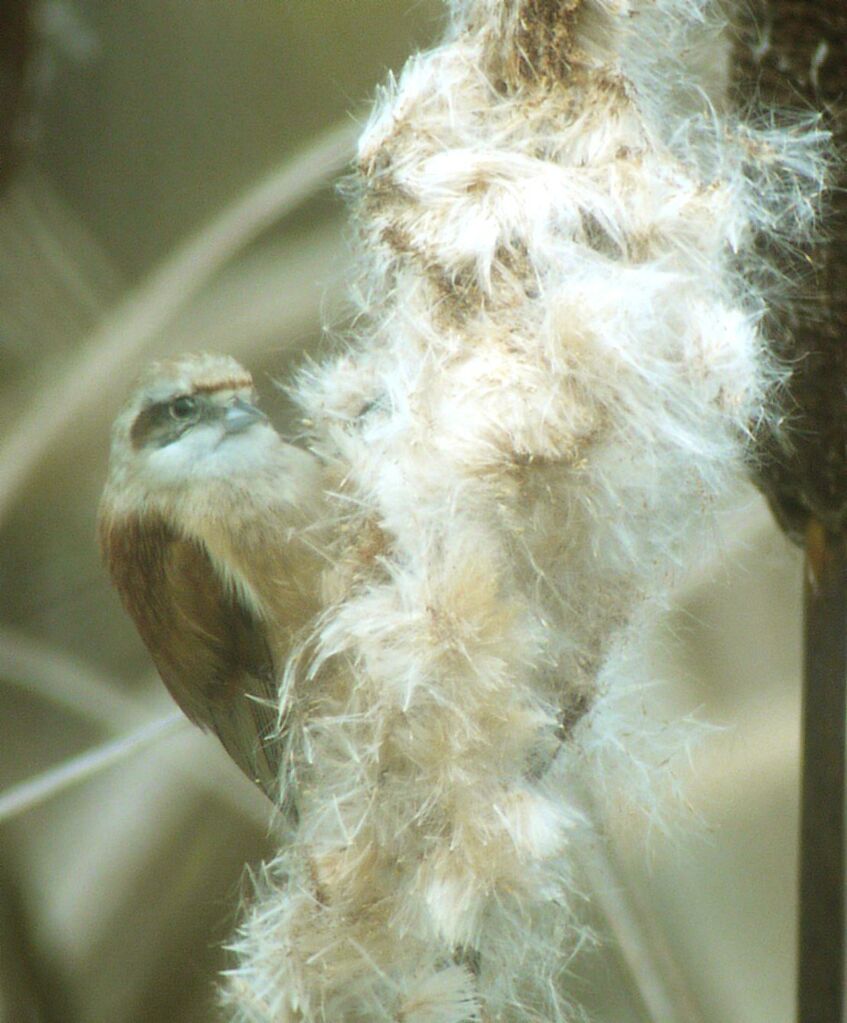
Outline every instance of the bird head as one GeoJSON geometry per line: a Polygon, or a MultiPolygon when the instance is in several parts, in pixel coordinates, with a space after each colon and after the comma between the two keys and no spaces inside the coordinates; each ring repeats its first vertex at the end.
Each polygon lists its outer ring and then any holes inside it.
{"type": "Polygon", "coordinates": [[[279,445],[281,439],[257,406],[252,376],[233,358],[204,353],[153,363],[142,376],[132,396],[119,415],[113,428],[110,473],[113,483],[158,494],[221,480],[245,478],[266,462],[270,451],[279,445]]]}

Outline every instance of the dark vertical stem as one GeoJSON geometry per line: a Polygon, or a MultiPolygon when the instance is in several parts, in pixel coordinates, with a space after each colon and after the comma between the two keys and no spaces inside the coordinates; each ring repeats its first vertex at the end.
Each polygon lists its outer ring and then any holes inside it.
{"type": "Polygon", "coordinates": [[[758,482],[786,534],[806,548],[805,642],[798,974],[798,1023],[843,1023],[844,941],[844,847],[845,687],[847,683],[847,339],[847,163],[842,159],[847,149],[847,3],[843,0],[745,0],[738,10],[758,12],[759,30],[747,25],[737,44],[734,65],[736,90],[742,107],[759,97],[778,106],[817,109],[832,137],[832,149],[842,157],[834,163],[826,230],[806,254],[808,274],[788,264],[789,274],[802,282],[791,307],[773,315],[777,352],[792,370],[781,428],[763,432],[759,440],[758,482]]]}
{"type": "Polygon", "coordinates": [[[801,793],[798,976],[798,1023],[842,1023],[844,975],[844,877],[845,729],[847,678],[847,533],[829,533],[813,518],[806,533],[805,621],[804,625],[803,758],[801,793]]]}
{"type": "Polygon", "coordinates": [[[31,51],[32,35],[29,0],[0,0],[0,187],[6,184],[19,154],[17,134],[24,104],[26,70],[31,51]]]}

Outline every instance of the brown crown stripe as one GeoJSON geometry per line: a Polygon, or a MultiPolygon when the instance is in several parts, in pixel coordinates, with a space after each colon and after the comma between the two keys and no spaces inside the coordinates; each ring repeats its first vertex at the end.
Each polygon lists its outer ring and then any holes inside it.
{"type": "Polygon", "coordinates": [[[196,394],[203,393],[208,394],[226,390],[239,390],[253,387],[252,377],[247,376],[240,378],[231,378],[213,383],[206,384],[200,383],[193,386],[191,393],[196,394]]]}

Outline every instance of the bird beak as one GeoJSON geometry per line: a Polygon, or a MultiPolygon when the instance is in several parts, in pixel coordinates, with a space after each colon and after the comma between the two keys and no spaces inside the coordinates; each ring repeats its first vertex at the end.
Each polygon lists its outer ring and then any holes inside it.
{"type": "Polygon", "coordinates": [[[235,398],[227,407],[224,414],[223,423],[224,431],[228,434],[237,434],[244,431],[257,422],[267,421],[265,414],[252,404],[240,398],[235,398]]]}

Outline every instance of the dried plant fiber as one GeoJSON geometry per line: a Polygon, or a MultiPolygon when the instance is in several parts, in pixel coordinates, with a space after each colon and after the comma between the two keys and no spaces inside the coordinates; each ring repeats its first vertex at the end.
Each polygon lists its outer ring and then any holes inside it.
{"type": "Polygon", "coordinates": [[[812,228],[821,179],[821,134],[809,127],[755,129],[724,110],[722,23],[699,0],[454,0],[443,45],[410,60],[397,81],[388,82],[360,139],[352,202],[360,263],[358,330],[340,356],[302,373],[295,386],[316,450],[337,472],[334,542],[321,585],[324,609],[310,639],[289,662],[281,701],[293,737],[289,754],[300,824],[267,872],[235,946],[238,962],[222,993],[233,1020],[255,1023],[490,1023],[570,1019],[564,965],[579,936],[570,854],[582,826],[568,794],[588,726],[595,746],[621,746],[625,728],[601,711],[652,608],[657,608],[679,562],[741,472],[748,440],[779,377],[759,329],[765,301],[753,282],[768,278],[754,251],[762,232],[797,243],[812,228]]]}

